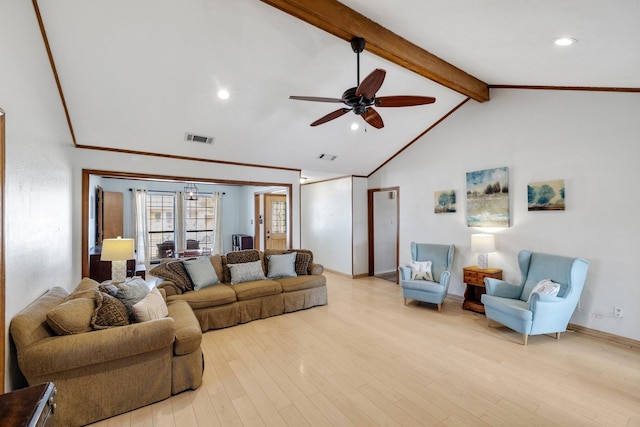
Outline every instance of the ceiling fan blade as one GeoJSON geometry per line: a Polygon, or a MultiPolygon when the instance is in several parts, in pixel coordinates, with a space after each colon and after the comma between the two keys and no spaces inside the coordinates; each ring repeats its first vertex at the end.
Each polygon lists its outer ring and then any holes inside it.
{"type": "Polygon", "coordinates": [[[362,114],[363,119],[369,124],[374,127],[378,129],[380,129],[384,127],[384,123],[380,115],[372,108],[370,106],[366,112],[362,114]]]}
{"type": "Polygon", "coordinates": [[[387,96],[383,97],[377,97],[374,104],[378,107],[400,107],[422,105],[434,103],[436,99],[434,97],[418,96],[387,96]]]}
{"type": "Polygon", "coordinates": [[[368,75],[360,84],[356,90],[356,96],[363,96],[368,99],[374,98],[376,93],[380,88],[384,80],[386,73],[386,71],[382,69],[376,69],[368,75]]]}
{"type": "Polygon", "coordinates": [[[337,118],[351,111],[351,109],[346,108],[342,108],[326,115],[321,118],[310,124],[310,126],[317,126],[337,118]]]}
{"type": "Polygon", "coordinates": [[[298,100],[308,101],[319,102],[342,103],[344,102],[342,99],[336,98],[321,97],[303,96],[290,96],[289,99],[298,100]]]}

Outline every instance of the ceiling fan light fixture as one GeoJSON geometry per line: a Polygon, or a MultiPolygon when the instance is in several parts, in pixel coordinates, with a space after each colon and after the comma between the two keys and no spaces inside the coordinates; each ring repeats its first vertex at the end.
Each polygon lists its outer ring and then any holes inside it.
{"type": "Polygon", "coordinates": [[[573,45],[577,43],[577,39],[569,37],[558,37],[554,39],[554,44],[558,46],[565,47],[573,45]]]}

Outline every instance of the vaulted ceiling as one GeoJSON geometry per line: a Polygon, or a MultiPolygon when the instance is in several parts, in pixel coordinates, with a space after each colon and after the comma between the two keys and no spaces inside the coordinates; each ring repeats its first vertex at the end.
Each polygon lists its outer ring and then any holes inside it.
{"type": "Polygon", "coordinates": [[[640,86],[640,56],[638,52],[640,1],[550,0],[497,2],[484,0],[441,2],[429,0],[344,0],[341,4],[333,0],[33,0],[48,41],[76,146],[294,169],[314,179],[345,175],[368,175],[465,102],[489,102],[489,86],[508,86],[615,89],[637,91],[640,86]],[[377,96],[415,95],[436,97],[435,104],[398,108],[377,108],[384,121],[384,128],[376,130],[352,112],[314,128],[308,125],[342,104],[289,100],[290,95],[340,98],[345,90],[357,84],[356,56],[348,43],[353,35],[367,38],[368,46],[360,56],[360,79],[376,68],[386,69],[386,78],[377,96]],[[565,48],[553,45],[553,39],[560,36],[574,37],[579,43],[565,48]],[[214,137],[212,144],[185,141],[185,133],[214,137]],[[220,89],[227,89],[231,97],[223,100],[216,95],[220,89]],[[337,157],[332,161],[320,159],[321,153],[337,157]],[[349,128],[354,121],[361,126],[355,131],[349,128]]]}

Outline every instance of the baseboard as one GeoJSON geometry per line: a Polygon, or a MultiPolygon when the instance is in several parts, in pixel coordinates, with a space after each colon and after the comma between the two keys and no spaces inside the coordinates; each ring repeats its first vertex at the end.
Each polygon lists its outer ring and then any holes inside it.
{"type": "Polygon", "coordinates": [[[570,323],[566,329],[604,340],[610,342],[634,348],[640,348],[640,341],[635,340],[596,330],[592,329],[582,326],[570,323]]]}
{"type": "Polygon", "coordinates": [[[367,274],[369,273],[362,273],[360,274],[359,274],[351,276],[353,279],[358,279],[367,277],[371,277],[367,274]]]}

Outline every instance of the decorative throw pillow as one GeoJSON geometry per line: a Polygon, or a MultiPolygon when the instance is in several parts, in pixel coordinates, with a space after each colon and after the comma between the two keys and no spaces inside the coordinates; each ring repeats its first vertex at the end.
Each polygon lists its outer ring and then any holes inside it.
{"type": "Polygon", "coordinates": [[[91,326],[96,330],[100,330],[120,326],[124,326],[129,324],[129,314],[126,307],[121,301],[107,293],[96,291],[95,295],[96,301],[96,306],[93,317],[91,319],[91,326]]]}
{"type": "Polygon", "coordinates": [[[116,284],[118,290],[117,297],[125,306],[129,314],[130,318],[134,319],[132,308],[133,305],[143,299],[149,292],[149,287],[143,279],[139,278],[130,278],[125,282],[116,284]]]}
{"type": "Polygon", "coordinates": [[[295,277],[297,276],[295,268],[295,264],[297,253],[295,252],[279,255],[268,255],[268,269],[267,278],[272,278],[295,277]]]}
{"type": "Polygon", "coordinates": [[[226,256],[228,264],[237,264],[241,263],[254,262],[260,260],[260,251],[253,249],[237,251],[227,253],[226,256]]]}
{"type": "Polygon", "coordinates": [[[158,288],[154,287],[142,300],[132,306],[135,319],[139,322],[143,322],[163,318],[168,316],[168,309],[164,299],[161,294],[158,288]]]}
{"type": "Polygon", "coordinates": [[[237,264],[228,264],[231,276],[231,285],[235,284],[249,281],[262,280],[266,279],[262,266],[262,263],[259,259],[258,261],[241,263],[237,264]]]}
{"type": "Polygon", "coordinates": [[[197,258],[183,261],[184,266],[193,284],[193,290],[199,290],[220,282],[213,266],[208,257],[197,258]]]}
{"type": "Polygon", "coordinates": [[[527,301],[528,303],[532,294],[535,293],[544,294],[552,296],[556,296],[559,292],[560,288],[560,284],[554,282],[549,279],[544,279],[539,282],[534,287],[531,292],[527,301]]]}
{"type": "Polygon", "coordinates": [[[168,262],[166,267],[176,275],[175,282],[178,287],[184,291],[193,290],[193,283],[188,272],[184,263],[185,260],[181,260],[177,261],[168,262]]]}
{"type": "Polygon", "coordinates": [[[424,262],[417,261],[413,261],[408,265],[411,269],[411,280],[424,280],[433,281],[433,278],[431,270],[431,265],[432,265],[431,261],[422,261],[424,262]]]}
{"type": "Polygon", "coordinates": [[[91,331],[91,319],[95,309],[95,302],[93,298],[77,298],[64,302],[51,309],[47,314],[47,323],[56,335],[66,335],[77,334],[91,331]]]}
{"type": "Polygon", "coordinates": [[[184,271],[184,276],[178,273],[176,273],[182,265],[182,261],[170,260],[172,261],[163,262],[155,267],[149,271],[149,274],[166,280],[171,281],[176,284],[176,286],[184,291],[188,289],[190,285],[190,280],[186,271],[183,266],[182,270],[184,271]],[[173,265],[174,263],[178,264],[178,262],[181,266],[173,265]]]}
{"type": "Polygon", "coordinates": [[[311,261],[311,254],[304,252],[297,252],[295,263],[295,271],[298,276],[303,275],[307,275],[308,273],[309,265],[311,261]]]}

